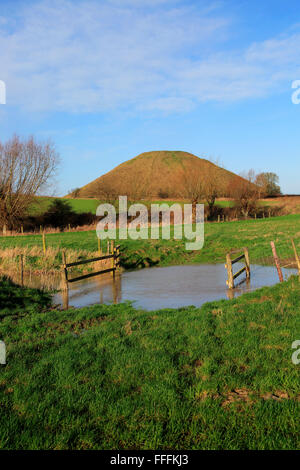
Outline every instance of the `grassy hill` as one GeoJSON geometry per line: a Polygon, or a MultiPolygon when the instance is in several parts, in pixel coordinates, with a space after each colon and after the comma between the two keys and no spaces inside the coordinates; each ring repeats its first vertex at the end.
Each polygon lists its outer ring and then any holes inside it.
{"type": "Polygon", "coordinates": [[[141,154],[121,164],[109,172],[103,175],[81,188],[77,197],[99,197],[99,191],[110,191],[117,195],[124,194],[137,196],[139,200],[139,194],[149,197],[162,197],[175,198],[182,196],[182,183],[183,175],[194,175],[196,171],[200,176],[209,173],[220,180],[225,189],[229,187],[236,179],[240,179],[240,177],[231,172],[220,167],[205,159],[200,158],[190,153],[179,151],[154,151],[141,154]]]}

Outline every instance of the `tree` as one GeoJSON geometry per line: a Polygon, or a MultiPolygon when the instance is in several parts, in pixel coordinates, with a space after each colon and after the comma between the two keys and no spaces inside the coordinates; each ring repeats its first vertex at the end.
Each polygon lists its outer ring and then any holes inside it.
{"type": "Polygon", "coordinates": [[[75,188],[71,190],[70,189],[69,196],[71,196],[73,198],[78,198],[80,194],[80,188],[75,188]]]}
{"type": "Polygon", "coordinates": [[[119,196],[116,190],[104,179],[100,179],[97,183],[97,184],[93,193],[94,197],[106,203],[109,203],[113,205],[115,204],[119,196]]]}
{"type": "Polygon", "coordinates": [[[47,184],[54,175],[59,161],[59,157],[55,150],[54,145],[50,142],[38,142],[32,137],[23,140],[16,135],[4,144],[0,143],[0,224],[13,227],[20,218],[24,216],[26,211],[36,195],[43,189],[45,190],[47,184]]]}
{"type": "Polygon", "coordinates": [[[203,174],[200,170],[196,168],[191,171],[184,168],[182,172],[181,182],[182,186],[182,196],[186,198],[191,201],[192,205],[192,222],[195,223],[196,219],[196,206],[203,198],[205,194],[203,174]]]}
{"type": "Polygon", "coordinates": [[[264,172],[257,175],[255,183],[259,187],[260,191],[260,197],[268,197],[277,196],[281,194],[281,189],[279,185],[279,178],[277,174],[272,172],[264,172]]]}
{"type": "Polygon", "coordinates": [[[208,166],[204,169],[203,178],[203,187],[204,197],[208,206],[209,214],[210,218],[213,214],[215,202],[217,198],[223,196],[225,193],[224,183],[219,169],[216,165],[212,163],[212,164],[208,166]]]}
{"type": "Polygon", "coordinates": [[[55,199],[51,204],[47,211],[44,213],[43,219],[44,225],[55,227],[59,227],[61,230],[69,224],[72,224],[76,218],[76,213],[72,209],[71,205],[67,200],[61,199],[55,199]]]}
{"type": "Polygon", "coordinates": [[[259,192],[258,188],[255,183],[256,179],[254,170],[250,170],[243,174],[240,174],[241,178],[234,178],[231,184],[231,195],[235,200],[236,206],[243,216],[246,218],[255,210],[257,205],[257,201],[259,198],[259,192]]]}
{"type": "Polygon", "coordinates": [[[128,197],[128,200],[132,203],[136,203],[148,198],[151,196],[151,192],[152,172],[151,168],[148,168],[147,173],[144,168],[136,168],[134,172],[129,171],[125,174],[120,186],[122,194],[128,197]]]}

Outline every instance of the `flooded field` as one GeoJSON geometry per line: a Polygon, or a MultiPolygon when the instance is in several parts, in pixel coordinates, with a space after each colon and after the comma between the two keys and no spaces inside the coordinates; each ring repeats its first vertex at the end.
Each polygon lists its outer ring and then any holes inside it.
{"type": "MultiPolygon", "coordinates": [[[[81,281],[70,285],[68,296],[58,293],[54,295],[53,302],[65,308],[69,306],[78,307],[102,303],[118,303],[129,300],[134,302],[134,306],[146,309],[173,308],[191,305],[200,306],[206,302],[221,299],[231,298],[264,286],[269,286],[278,283],[278,275],[275,267],[252,266],[250,282],[243,282],[233,290],[226,289],[226,271],[223,264],[203,264],[201,265],[191,265],[151,268],[135,271],[128,271],[116,276],[114,282],[110,275],[100,276],[85,281],[81,281]]],[[[297,270],[291,269],[283,269],[285,279],[292,274],[297,274],[297,270]]],[[[236,270],[243,266],[236,265],[236,270]]],[[[241,275],[241,280],[245,279],[241,275]]]]}
{"type": "MultiPolygon", "coordinates": [[[[118,303],[126,301],[133,301],[135,306],[148,310],[164,308],[174,308],[192,305],[199,306],[206,302],[222,299],[230,299],[247,292],[249,292],[264,286],[270,286],[279,282],[276,268],[272,266],[265,266],[251,265],[251,280],[246,283],[244,274],[240,278],[241,282],[236,284],[236,289],[230,290],[226,288],[227,272],[223,264],[200,264],[196,265],[187,265],[147,268],[134,271],[126,271],[116,275],[114,280],[110,273],[69,284],[69,289],[67,294],[61,291],[53,294],[53,304],[60,308],[81,307],[97,304],[110,303],[118,303]]],[[[27,274],[24,278],[24,286],[54,290],[60,289],[61,275],[47,273],[37,276],[33,274],[27,274]]],[[[286,280],[291,274],[297,274],[297,269],[282,269],[286,280]]],[[[235,267],[235,272],[244,266],[237,263],[235,267]]],[[[18,275],[11,277],[15,282],[19,282],[18,275]]]]}

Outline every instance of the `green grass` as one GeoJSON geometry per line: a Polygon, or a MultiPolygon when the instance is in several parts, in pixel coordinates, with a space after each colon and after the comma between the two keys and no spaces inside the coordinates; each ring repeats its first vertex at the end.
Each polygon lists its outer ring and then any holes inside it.
{"type": "MultiPolygon", "coordinates": [[[[42,304],[21,305],[12,312],[9,306],[0,304],[0,337],[7,343],[7,365],[0,368],[0,448],[5,449],[269,449],[299,449],[299,374],[300,368],[291,363],[291,343],[299,337],[300,283],[294,278],[286,283],[245,295],[234,300],[209,303],[200,308],[191,307],[147,312],[134,309],[131,304],[105,305],[69,311],[42,311],[42,304]]],[[[8,290],[7,281],[2,281],[0,287],[8,290]]]]}
{"type": "MultiPolygon", "coordinates": [[[[66,199],[69,203],[72,209],[77,213],[85,213],[89,212],[93,214],[96,214],[96,209],[101,202],[104,202],[97,199],[73,198],[66,199]]],[[[55,198],[53,197],[37,197],[35,202],[30,206],[28,213],[33,216],[36,215],[42,215],[50,207],[51,203],[55,198]]],[[[143,200],[140,202],[149,206],[152,204],[165,204],[169,205],[178,204],[182,205],[188,202],[185,201],[168,200],[161,199],[159,200],[147,201],[143,200]]],[[[215,205],[219,207],[226,208],[234,206],[234,201],[230,200],[218,200],[215,205]]],[[[265,201],[259,201],[259,206],[266,206],[266,210],[269,205],[275,205],[277,201],[269,201],[267,207],[265,201]]],[[[208,204],[204,201],[201,202],[206,205],[208,204]]]]}
{"type": "MultiPolygon", "coordinates": [[[[94,214],[96,213],[96,209],[100,202],[99,200],[93,199],[83,199],[77,198],[79,199],[64,199],[68,201],[72,209],[77,213],[85,213],[90,212],[94,214]]],[[[29,215],[41,215],[46,212],[55,198],[51,197],[38,197],[34,203],[30,206],[29,211],[29,215]]]]}
{"type": "MultiPolygon", "coordinates": [[[[270,246],[270,241],[275,240],[279,256],[282,260],[293,259],[293,254],[289,238],[294,237],[298,250],[300,250],[300,215],[291,215],[264,219],[219,223],[211,223],[205,224],[205,243],[202,251],[186,251],[185,246],[186,240],[121,240],[121,264],[127,268],[138,268],[148,266],[159,265],[163,266],[175,264],[194,263],[215,263],[224,261],[226,252],[233,248],[237,249],[247,246],[250,252],[251,263],[257,262],[263,264],[273,263],[272,252],[270,246]]],[[[86,250],[91,252],[97,250],[97,240],[95,231],[78,232],[50,234],[46,236],[47,246],[58,247],[75,250],[86,250]]],[[[29,236],[4,237],[0,239],[0,250],[16,246],[42,246],[42,240],[40,235],[31,235],[29,236]]]]}
{"type": "Polygon", "coordinates": [[[12,283],[8,278],[2,278],[0,282],[0,328],[1,326],[1,318],[8,315],[14,315],[20,313],[20,311],[24,313],[33,313],[47,307],[51,306],[51,296],[50,294],[40,290],[27,288],[22,288],[12,283]]]}

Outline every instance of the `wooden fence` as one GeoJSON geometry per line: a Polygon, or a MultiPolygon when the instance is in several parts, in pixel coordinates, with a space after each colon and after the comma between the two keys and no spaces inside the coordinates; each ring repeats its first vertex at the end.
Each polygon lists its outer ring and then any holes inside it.
{"type": "MultiPolygon", "coordinates": [[[[283,266],[281,266],[279,258],[277,254],[276,247],[274,241],[272,241],[271,244],[272,251],[274,259],[280,282],[284,281],[282,270],[283,268],[287,268],[293,266],[295,262],[290,262],[287,264],[283,266]]],[[[296,264],[298,269],[299,279],[300,281],[300,258],[297,252],[296,246],[293,239],[291,239],[291,242],[293,250],[295,257],[296,264]]]]}
{"type": "MultiPolygon", "coordinates": [[[[243,254],[241,254],[236,258],[232,260],[231,257],[234,253],[238,253],[242,250],[233,250],[229,252],[226,256],[226,262],[225,267],[228,272],[228,279],[226,283],[229,289],[234,289],[234,282],[236,278],[240,276],[244,272],[246,272],[246,279],[250,279],[250,264],[249,253],[247,248],[243,248],[243,254]],[[236,273],[233,273],[233,265],[241,260],[245,260],[245,266],[236,273]]],[[[291,240],[291,242],[295,258],[295,261],[291,261],[286,264],[282,266],[276,249],[275,242],[273,241],[270,242],[273,256],[279,279],[280,283],[284,281],[282,269],[287,268],[294,266],[296,261],[297,269],[298,267],[299,280],[300,282],[300,257],[297,251],[296,246],[294,240],[291,240]]]]}
{"type": "Polygon", "coordinates": [[[234,288],[234,283],[235,279],[239,277],[242,273],[246,272],[246,279],[250,279],[250,264],[249,253],[247,248],[243,248],[243,253],[239,255],[239,256],[232,260],[231,257],[233,254],[240,253],[241,250],[233,250],[226,255],[226,261],[225,268],[227,269],[228,275],[228,279],[226,282],[230,290],[234,288]],[[244,259],[245,265],[245,266],[237,272],[234,275],[233,270],[233,265],[240,261],[244,259]]]}
{"type": "Polygon", "coordinates": [[[94,258],[86,260],[79,261],[71,263],[67,263],[66,258],[66,254],[64,250],[62,253],[62,261],[63,263],[61,268],[62,272],[62,286],[63,290],[68,289],[68,284],[71,283],[106,273],[110,273],[114,276],[116,271],[120,264],[119,262],[120,254],[120,245],[114,246],[114,242],[112,240],[111,245],[111,249],[112,253],[94,258]],[[86,264],[106,260],[111,259],[111,267],[98,271],[75,277],[70,279],[68,274],[68,268],[86,264]]]}

